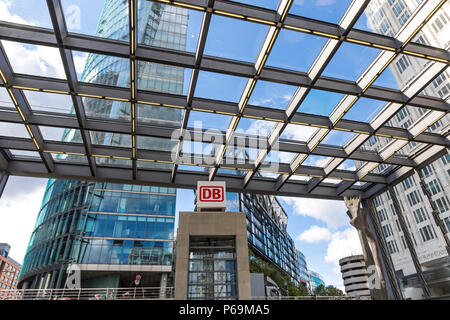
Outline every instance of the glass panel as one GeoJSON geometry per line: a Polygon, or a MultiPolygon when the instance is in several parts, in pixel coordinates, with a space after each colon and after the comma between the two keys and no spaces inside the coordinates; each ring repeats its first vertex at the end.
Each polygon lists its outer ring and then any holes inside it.
{"type": "Polygon", "coordinates": [[[14,123],[2,122],[0,126],[0,136],[14,137],[23,138],[30,138],[30,136],[26,128],[23,124],[14,123]]]}
{"type": "Polygon", "coordinates": [[[14,158],[40,158],[40,156],[38,152],[33,151],[21,150],[9,149],[9,150],[14,158]]]}
{"type": "Polygon", "coordinates": [[[247,81],[247,79],[239,77],[216,73],[204,71],[200,71],[198,77],[197,84],[195,92],[195,97],[206,98],[218,100],[234,102],[238,102],[242,94],[247,81]]]}
{"type": "Polygon", "coordinates": [[[292,160],[296,157],[297,153],[285,152],[281,151],[271,150],[268,154],[265,159],[265,162],[269,161],[273,163],[283,163],[290,164],[292,160]]]}
{"type": "Polygon", "coordinates": [[[187,95],[192,69],[154,63],[139,61],[137,65],[138,75],[138,82],[137,80],[138,89],[153,91],[187,95]]]}
{"type": "Polygon", "coordinates": [[[362,15],[355,25],[356,28],[392,37],[397,33],[410,17],[412,12],[416,9],[418,4],[417,1],[410,1],[406,2],[402,0],[397,1],[385,0],[379,0],[377,1],[371,1],[362,15]]]}
{"type": "Polygon", "coordinates": [[[128,1],[113,1],[99,0],[95,1],[83,0],[62,0],[62,6],[64,11],[66,23],[69,32],[71,32],[123,41],[128,41],[129,37],[128,5],[128,1]]]}
{"type": "Polygon", "coordinates": [[[177,146],[178,142],[170,139],[153,137],[143,136],[137,136],[137,148],[142,149],[160,151],[172,151],[173,148],[177,146]]]}
{"type": "Polygon", "coordinates": [[[321,145],[326,145],[345,146],[352,138],[356,136],[356,133],[342,131],[336,130],[331,130],[331,131],[325,138],[321,143],[321,145]]]}
{"type": "Polygon", "coordinates": [[[82,143],[81,132],[77,129],[69,129],[57,127],[39,126],[41,132],[44,139],[44,140],[57,141],[63,141],[75,143],[82,143]]]}
{"type": "Polygon", "coordinates": [[[236,2],[239,2],[250,5],[255,6],[263,7],[269,9],[276,10],[278,6],[279,1],[277,0],[243,0],[239,1],[236,2]]]}
{"type": "Polygon", "coordinates": [[[15,109],[15,107],[6,89],[2,87],[0,87],[0,107],[11,108],[15,109]]]}
{"type": "Polygon", "coordinates": [[[218,131],[226,131],[230,122],[232,118],[231,116],[219,114],[215,114],[195,111],[191,111],[189,117],[188,124],[188,128],[203,129],[218,131]]]}
{"type": "Polygon", "coordinates": [[[64,69],[59,51],[57,48],[28,44],[24,44],[16,42],[1,40],[5,50],[6,54],[14,72],[29,75],[39,76],[62,79],[66,79],[64,69]]]}
{"type": "Polygon", "coordinates": [[[101,165],[115,165],[127,167],[131,167],[132,166],[132,162],[131,160],[121,159],[116,159],[101,157],[95,157],[96,163],[96,164],[101,165]]]}
{"type": "Polygon", "coordinates": [[[426,132],[439,133],[447,128],[449,123],[450,123],[450,115],[448,114],[446,114],[443,118],[435,123],[430,127],[426,130],[426,132]]]}
{"type": "Polygon", "coordinates": [[[51,153],[51,154],[53,158],[56,162],[70,162],[87,163],[87,158],[84,156],[75,155],[59,154],[51,153]]]}
{"type": "Polygon", "coordinates": [[[280,137],[280,138],[285,139],[289,139],[301,141],[308,142],[310,139],[319,129],[314,127],[301,125],[291,124],[289,124],[283,132],[280,137]]]}
{"type": "Polygon", "coordinates": [[[327,178],[325,179],[324,179],[322,183],[334,184],[336,185],[341,183],[342,181],[343,180],[335,179],[327,178]]]}
{"type": "Polygon", "coordinates": [[[314,89],[312,89],[309,93],[306,98],[301,105],[298,111],[302,113],[306,113],[327,116],[328,117],[345,95],[342,94],[314,89]]]}
{"type": "Polygon", "coordinates": [[[331,77],[341,79],[352,81],[358,80],[359,78],[381,51],[381,50],[346,42],[344,42],[340,47],[324,71],[323,76],[331,77]]]}
{"type": "Polygon", "coordinates": [[[337,169],[342,170],[352,171],[356,171],[356,168],[355,161],[351,160],[352,159],[348,159],[344,161],[337,169]]]}
{"type": "Polygon", "coordinates": [[[47,111],[52,112],[63,113],[67,114],[72,113],[72,99],[70,95],[57,94],[33,91],[22,90],[30,106],[33,111],[47,111]]]}
{"type": "Polygon", "coordinates": [[[130,88],[130,64],[129,59],[97,54],[89,54],[88,56],[82,73],[78,80],[82,82],[92,83],[104,85],[123,87],[130,88]]]}
{"type": "Polygon", "coordinates": [[[303,72],[307,72],[313,63],[327,41],[325,37],[320,37],[286,29],[282,29],[280,32],[276,41],[267,60],[266,65],[281,68],[300,71],[303,72]]]}
{"type": "Polygon", "coordinates": [[[407,129],[411,127],[411,125],[425,113],[429,111],[425,109],[409,106],[405,106],[396,113],[386,124],[388,126],[407,129]]]}
{"type": "Polygon", "coordinates": [[[449,96],[450,90],[450,73],[446,71],[444,71],[431,83],[420,93],[423,95],[425,95],[433,97],[441,98],[443,99],[449,96]]]}
{"type": "Polygon", "coordinates": [[[138,24],[138,43],[152,46],[192,52],[196,51],[202,20],[203,13],[195,10],[189,10],[185,8],[168,5],[150,1],[139,1],[138,24]]]}
{"type": "Polygon", "coordinates": [[[131,147],[131,135],[125,134],[114,133],[108,132],[90,131],[92,142],[94,144],[110,146],[131,147]]]}
{"type": "Polygon", "coordinates": [[[448,12],[448,3],[446,9],[444,4],[444,7],[438,10],[422,29],[416,37],[411,41],[421,44],[428,45],[440,48],[445,49],[448,44],[450,40],[450,18],[448,12]]]}
{"type": "Polygon", "coordinates": [[[359,149],[359,150],[364,151],[371,151],[378,152],[384,148],[387,145],[395,139],[377,136],[371,136],[368,141],[363,144],[359,149]]]}
{"type": "Polygon", "coordinates": [[[265,81],[258,81],[255,86],[254,90],[250,98],[249,103],[251,105],[281,109],[285,110],[289,102],[292,98],[297,89],[298,88],[294,86],[265,81]]]}
{"type": "Polygon", "coordinates": [[[423,143],[419,143],[412,141],[410,142],[398,151],[397,151],[395,155],[398,156],[411,156],[417,151],[421,149],[427,145],[423,143]]]}
{"type": "Polygon", "coordinates": [[[72,50],[72,54],[76,72],[77,74],[77,78],[80,79],[81,79],[85,66],[87,58],[88,58],[89,54],[85,52],[73,51],[72,50]]]}
{"type": "Polygon", "coordinates": [[[171,171],[173,167],[173,164],[159,163],[144,161],[137,161],[137,167],[141,169],[152,169],[165,170],[169,170],[171,171]]]}
{"type": "Polygon", "coordinates": [[[426,59],[404,55],[405,54],[400,54],[380,76],[373,84],[377,86],[382,86],[394,89],[402,89],[421,72],[425,69],[425,68],[431,61],[426,59]]]}
{"type": "Polygon", "coordinates": [[[17,1],[0,1],[0,21],[4,21],[47,28],[52,28],[52,24],[50,16],[48,10],[47,5],[45,0],[23,0],[17,1]]]}
{"type": "Polygon", "coordinates": [[[212,15],[211,21],[206,42],[205,50],[205,54],[220,57],[249,62],[255,62],[257,55],[266,35],[269,27],[261,24],[216,15],[212,15]]]}
{"type": "Polygon", "coordinates": [[[85,110],[86,116],[89,118],[98,118],[115,119],[122,120],[131,121],[131,103],[125,102],[100,99],[95,98],[83,97],[82,99],[85,110]]]}
{"type": "Polygon", "coordinates": [[[381,101],[362,97],[356,102],[344,116],[343,119],[350,120],[359,121],[368,123],[375,118],[375,117],[388,103],[384,101],[381,101]]]}
{"type": "Polygon", "coordinates": [[[352,1],[350,0],[328,1],[315,1],[301,0],[297,0],[293,2],[289,13],[293,14],[319,20],[335,23],[337,24],[341,19],[352,1]]]}
{"type": "Polygon", "coordinates": [[[276,123],[274,122],[262,120],[258,120],[247,118],[241,118],[241,119],[236,129],[236,132],[241,133],[245,133],[250,135],[263,136],[268,136],[272,131],[276,123]]]}
{"type": "Polygon", "coordinates": [[[295,181],[310,182],[308,181],[312,179],[313,178],[309,177],[296,174],[293,174],[289,179],[289,181],[295,181]]]}
{"type": "Polygon", "coordinates": [[[314,155],[310,155],[303,163],[302,165],[305,166],[321,167],[325,167],[329,160],[333,158],[327,157],[314,155]]]}
{"type": "Polygon", "coordinates": [[[179,128],[182,122],[184,110],[176,108],[172,108],[156,106],[149,105],[143,104],[136,104],[137,108],[137,121],[139,122],[152,124],[157,125],[167,126],[179,128]]]}

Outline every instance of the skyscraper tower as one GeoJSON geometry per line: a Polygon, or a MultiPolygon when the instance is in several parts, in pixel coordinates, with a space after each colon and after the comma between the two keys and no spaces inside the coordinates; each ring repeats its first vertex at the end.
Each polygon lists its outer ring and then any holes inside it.
{"type": "MultiPolygon", "coordinates": [[[[431,198],[431,203],[421,187],[419,174],[414,174],[394,187],[394,192],[405,218],[423,273],[432,295],[443,295],[450,293],[450,283],[447,279],[450,274],[450,265],[442,237],[432,216],[433,204],[446,228],[448,238],[450,230],[450,204],[448,196],[450,191],[450,157],[448,152],[445,156],[422,169],[420,173],[431,198]]],[[[386,192],[373,199],[384,237],[403,291],[404,298],[423,298],[423,292],[416,270],[409,252],[408,245],[399,222],[392,194],[386,192]]],[[[395,35],[422,1],[408,0],[375,0],[370,2],[365,12],[370,29],[375,32],[390,36],[395,35]]],[[[412,41],[417,43],[448,49],[450,45],[450,5],[447,1],[412,41]]],[[[399,88],[403,88],[431,62],[424,59],[401,54],[391,63],[390,70],[399,88]]],[[[426,113],[426,109],[410,106],[406,106],[395,115],[386,125],[408,129],[412,124],[426,113]]],[[[446,70],[430,84],[421,94],[448,100],[450,89],[450,73],[446,70]]],[[[381,137],[372,137],[363,148],[367,150],[378,150],[389,143],[392,139],[381,137]]],[[[449,126],[449,116],[447,115],[432,126],[426,131],[438,133],[449,126]]],[[[398,152],[404,155],[412,155],[421,144],[411,142],[398,152]]],[[[377,168],[377,173],[390,171],[391,166],[384,164],[377,168]]]]}
{"type": "MultiPolygon", "coordinates": [[[[74,263],[80,266],[82,274],[82,287],[115,287],[128,286],[140,273],[143,286],[157,287],[165,285],[168,276],[172,270],[176,189],[170,188],[60,180],[49,179],[19,279],[21,288],[62,288],[65,284],[67,265],[74,263]]],[[[138,30],[137,41],[141,44],[185,51],[188,15],[188,10],[143,0],[138,2],[138,30]]],[[[80,81],[120,87],[130,87],[130,63],[128,59],[89,53],[80,81]]],[[[182,94],[185,69],[146,62],[138,62],[138,89],[182,94]]],[[[106,0],[97,28],[96,36],[121,41],[128,41],[128,1],[106,0]]],[[[130,119],[131,108],[130,103],[85,97],[83,102],[87,117],[112,121],[130,119]]],[[[182,111],[177,109],[168,110],[158,107],[137,104],[138,121],[153,125],[160,125],[178,127],[182,119],[182,111]]],[[[131,135],[90,131],[93,145],[110,145],[131,148],[131,135]]],[[[155,148],[159,150],[170,150],[174,147],[170,142],[147,138],[138,139],[138,147],[143,148],[155,148]]],[[[130,160],[95,157],[98,165],[116,165],[131,166],[130,160]]],[[[80,139],[79,133],[66,129],[63,141],[75,142],[80,139]]]]}

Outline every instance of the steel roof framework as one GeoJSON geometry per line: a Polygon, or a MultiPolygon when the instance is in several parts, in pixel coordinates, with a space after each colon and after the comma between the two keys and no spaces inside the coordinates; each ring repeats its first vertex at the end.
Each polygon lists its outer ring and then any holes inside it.
{"type": "Polygon", "coordinates": [[[40,77],[14,73],[4,49],[0,44],[1,85],[7,89],[16,109],[0,108],[0,121],[24,124],[31,138],[0,137],[0,168],[4,182],[6,174],[41,177],[88,180],[194,188],[197,180],[226,180],[230,191],[254,192],[266,194],[334,199],[356,194],[366,198],[378,193],[441,156],[447,152],[449,126],[438,133],[424,132],[449,112],[449,97],[442,99],[421,95],[422,91],[449,66],[450,58],[448,50],[421,45],[410,42],[445,2],[436,0],[422,2],[394,38],[352,28],[368,5],[370,0],[353,0],[338,25],[288,14],[292,1],[281,0],[276,11],[224,0],[204,0],[156,1],[204,12],[196,53],[191,53],[137,44],[137,3],[129,0],[129,42],[122,42],[68,32],[60,0],[46,0],[54,30],[0,22],[0,39],[58,48],[62,59],[66,80],[40,77]],[[269,25],[268,31],[255,62],[250,63],[203,55],[211,19],[213,14],[269,25]],[[229,115],[232,119],[227,131],[215,133],[218,152],[213,164],[205,162],[201,154],[191,154],[181,157],[183,134],[179,139],[175,162],[170,151],[141,150],[136,142],[139,137],[152,137],[170,139],[175,128],[194,133],[199,129],[187,127],[191,111],[229,115]],[[270,67],[265,64],[282,28],[317,35],[329,39],[307,73],[270,67]],[[130,62],[130,88],[122,88],[78,82],[71,50],[128,58],[130,62]],[[187,96],[139,90],[136,83],[138,60],[193,69],[187,96]],[[382,51],[356,82],[324,77],[322,73],[344,41],[376,48],[382,51]],[[275,127],[267,138],[268,149],[259,150],[257,157],[243,164],[229,164],[225,162],[228,147],[237,140],[244,140],[246,147],[251,147],[252,135],[243,136],[235,132],[241,117],[275,122],[275,127]],[[238,103],[199,98],[194,96],[200,70],[233,75],[247,78],[247,83],[238,103]],[[372,86],[376,79],[400,53],[426,59],[431,62],[402,91],[372,86]],[[258,80],[294,85],[299,88],[285,110],[266,108],[247,104],[258,80]],[[125,101],[131,104],[131,121],[87,118],[82,97],[102,98],[117,101],[125,101]],[[32,110],[24,94],[26,90],[38,91],[70,95],[74,108],[74,114],[58,114],[32,110]],[[180,128],[149,125],[141,122],[136,111],[138,104],[184,109],[184,116],[180,128]],[[329,117],[298,112],[311,89],[317,89],[346,94],[329,117]],[[361,97],[389,102],[370,123],[341,119],[361,97]],[[267,178],[257,175],[270,151],[277,144],[277,150],[296,154],[291,163],[281,163],[276,173],[279,178],[267,178]],[[406,105],[424,108],[428,110],[419,120],[407,129],[386,126],[387,122],[406,105]],[[50,141],[44,139],[38,126],[49,126],[77,129],[81,132],[82,143],[50,141]],[[132,142],[130,148],[94,145],[88,131],[102,131],[130,135],[132,142]],[[309,125],[318,129],[308,141],[297,141],[279,138],[289,124],[309,125]],[[343,147],[320,144],[332,130],[354,132],[356,136],[343,147]],[[363,144],[373,135],[391,138],[391,142],[378,152],[362,150],[363,144]],[[324,167],[303,166],[303,162],[311,155],[331,157],[324,167]],[[52,157],[51,153],[86,156],[87,162],[62,162],[52,157]],[[99,157],[131,160],[131,166],[95,163],[99,157]],[[406,156],[396,153],[413,140],[422,144],[414,153],[406,156]],[[339,170],[339,166],[347,159],[363,162],[357,171],[339,170]],[[40,158],[14,157],[9,149],[37,151],[40,158]],[[165,164],[169,170],[138,167],[140,162],[165,164]],[[392,169],[383,175],[373,171],[382,163],[391,165],[392,169]],[[205,171],[181,170],[179,165],[194,165],[204,167],[205,171]],[[237,174],[223,174],[219,169],[233,169],[237,174]],[[297,181],[292,178],[298,176],[310,177],[308,181],[297,181]],[[330,183],[325,180],[332,178],[340,183],[330,183]]]}

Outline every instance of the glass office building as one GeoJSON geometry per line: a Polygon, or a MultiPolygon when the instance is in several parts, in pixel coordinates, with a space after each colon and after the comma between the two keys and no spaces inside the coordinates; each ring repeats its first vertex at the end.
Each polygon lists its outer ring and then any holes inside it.
{"type": "MultiPolygon", "coordinates": [[[[58,180],[49,180],[42,204],[24,261],[19,286],[23,288],[64,288],[67,265],[77,263],[82,269],[82,287],[128,287],[137,274],[142,274],[142,286],[158,286],[172,270],[176,189],[170,188],[58,180]]],[[[138,1],[138,27],[137,42],[141,44],[180,50],[185,50],[188,13],[186,9],[145,1],[138,1]]],[[[130,88],[130,60],[98,54],[88,54],[80,81],[110,86],[130,88]]],[[[184,68],[175,67],[139,61],[137,65],[137,82],[139,90],[144,90],[182,94],[184,82],[184,68]]],[[[129,41],[128,1],[106,0],[95,36],[121,41],[129,41]]],[[[86,97],[82,99],[87,118],[93,118],[111,121],[115,119],[131,119],[131,103],[86,97]]],[[[152,125],[179,127],[182,119],[182,110],[137,104],[138,120],[152,125]]],[[[89,131],[93,145],[131,147],[131,135],[94,131],[89,131]]],[[[171,142],[148,138],[137,139],[139,148],[168,151],[175,147],[171,142]]],[[[111,163],[131,167],[131,160],[95,156],[96,165],[106,166],[111,163]]],[[[76,130],[65,130],[62,141],[81,142],[81,133],[76,130]]],[[[55,159],[68,161],[77,156],[60,154],[55,159]]],[[[152,162],[139,165],[156,166],[152,162]]]]}
{"type": "Polygon", "coordinates": [[[300,251],[296,249],[296,251],[295,249],[298,266],[299,274],[298,273],[299,282],[304,285],[308,288],[310,287],[310,282],[307,264],[306,259],[303,253],[300,251]]]}
{"type": "Polygon", "coordinates": [[[288,218],[283,208],[276,198],[272,196],[249,194],[227,193],[227,211],[236,212],[245,212],[247,219],[247,231],[249,248],[253,251],[254,254],[267,262],[273,264],[282,272],[290,276],[292,281],[298,285],[300,284],[301,276],[301,270],[297,256],[295,245],[293,240],[287,232],[287,226],[288,218]]]}
{"type": "Polygon", "coordinates": [[[311,270],[309,270],[309,275],[311,291],[313,294],[317,287],[321,285],[325,286],[325,282],[323,281],[323,277],[319,274],[318,273],[311,270]]]}

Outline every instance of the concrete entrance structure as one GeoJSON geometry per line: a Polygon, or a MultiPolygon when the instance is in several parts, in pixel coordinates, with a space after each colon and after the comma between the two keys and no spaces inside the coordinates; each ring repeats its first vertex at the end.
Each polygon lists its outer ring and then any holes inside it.
{"type": "Polygon", "coordinates": [[[237,282],[238,300],[247,300],[251,299],[251,291],[249,267],[248,244],[246,226],[246,217],[244,212],[180,212],[179,217],[179,226],[177,235],[176,248],[175,287],[175,299],[187,299],[188,295],[189,244],[191,236],[206,236],[210,237],[231,236],[235,237],[237,282]]]}

